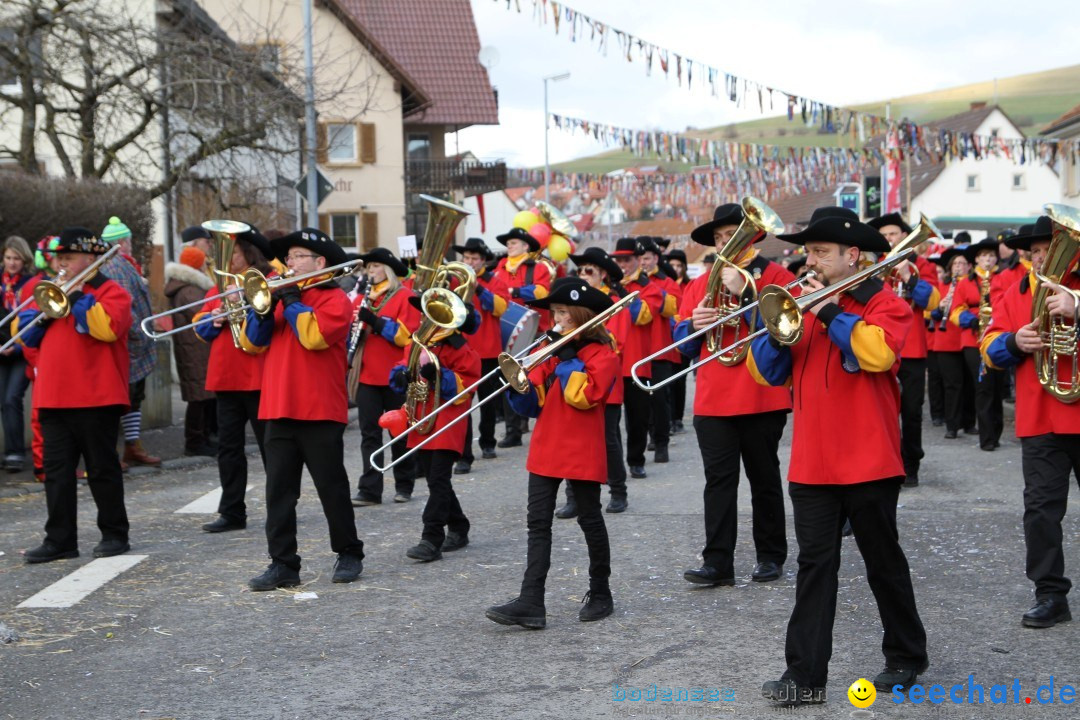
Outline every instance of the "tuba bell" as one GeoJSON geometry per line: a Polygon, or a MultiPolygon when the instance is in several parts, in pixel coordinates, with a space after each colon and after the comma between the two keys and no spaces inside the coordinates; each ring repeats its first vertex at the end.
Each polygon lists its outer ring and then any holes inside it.
{"type": "Polygon", "coordinates": [[[435,277],[452,245],[458,225],[470,213],[462,207],[438,198],[421,194],[419,197],[429,204],[428,215],[425,231],[416,264],[413,286],[414,291],[420,294],[432,286],[435,277]]]}
{"type": "MultiPolygon", "coordinates": [[[[229,220],[211,220],[203,223],[202,227],[210,233],[213,239],[212,265],[215,285],[218,293],[225,293],[231,280],[235,280],[237,276],[230,272],[232,258],[237,236],[251,231],[250,226],[245,223],[229,220]]],[[[235,294],[223,295],[221,300],[234,345],[237,349],[241,348],[241,336],[244,320],[244,313],[240,310],[242,303],[235,294]]]]}
{"type": "MultiPolygon", "coordinates": [[[[1032,321],[1041,320],[1044,348],[1035,352],[1033,358],[1038,379],[1045,390],[1061,402],[1070,403],[1080,400],[1080,361],[1077,357],[1078,326],[1073,319],[1050,315],[1046,303],[1054,291],[1045,283],[1049,281],[1061,285],[1068,273],[1076,269],[1076,263],[1080,250],[1080,211],[1062,204],[1047,204],[1044,209],[1052,223],[1051,242],[1038,277],[1039,282],[1033,294],[1032,321]]],[[[1079,304],[1080,298],[1076,292],[1070,290],[1079,304]]]]}

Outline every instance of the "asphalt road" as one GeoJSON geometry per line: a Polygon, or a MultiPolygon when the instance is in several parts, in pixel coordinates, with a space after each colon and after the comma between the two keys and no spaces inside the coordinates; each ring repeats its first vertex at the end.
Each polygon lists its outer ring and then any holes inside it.
{"type": "MultiPolygon", "coordinates": [[[[245,582],[266,566],[261,468],[251,476],[249,529],[209,536],[197,528],[214,516],[174,512],[217,487],[216,467],[208,465],[131,477],[127,483],[133,554],[148,557],[69,608],[16,608],[18,604],[91,562],[90,551],[98,539],[89,491],[80,489],[81,558],[33,566],[23,565],[19,552],[41,541],[44,495],[32,492],[0,500],[0,623],[20,639],[0,646],[0,718],[407,718],[772,717],[781,712],[759,697],[759,686],[784,670],[783,637],[794,594],[794,546],[782,580],[763,584],[748,582],[753,563],[748,490],[742,487],[736,587],[703,589],[683,582],[682,571],[700,563],[702,478],[693,431],[675,437],[670,465],[648,465],[649,478],[630,481],[630,511],[606,516],[613,554],[614,617],[593,624],[577,622],[579,603],[588,586],[586,548],[575,522],[557,520],[547,598],[548,628],[542,632],[503,627],[484,619],[484,608],[516,596],[525,560],[525,448],[501,451],[498,461],[478,461],[472,475],[455,477],[455,487],[473,526],[469,547],[428,565],[416,564],[403,554],[419,538],[425,490],[421,482],[413,502],[356,509],[357,524],[367,552],[363,578],[352,586],[329,583],[334,559],[314,489],[307,481],[299,509],[303,585],[292,592],[249,593],[245,582]],[[657,691],[700,688],[714,701],[630,699],[657,691]]],[[[987,704],[897,704],[884,692],[868,710],[855,710],[846,696],[848,684],[881,671],[880,623],[853,540],[844,547],[827,704],[795,709],[800,717],[1077,717],[1077,711],[1060,701],[1062,685],[1080,686],[1080,622],[1040,631],[1021,628],[1020,617],[1033,600],[1024,572],[1019,444],[1010,437],[994,454],[979,451],[975,437],[947,442],[927,423],[923,485],[901,494],[900,526],[929,643],[932,667],[922,680],[949,688],[973,676],[985,688],[987,704]],[[1019,680],[1021,705],[1053,676],[1056,703],[1035,707],[989,704],[991,687],[1019,680]]],[[[1066,522],[1066,564],[1074,569],[1080,549],[1075,491],[1066,522]]],[[[354,478],[360,463],[356,424],[346,432],[347,464],[354,478]]],[[[780,451],[786,465],[787,437],[780,451]]]]}

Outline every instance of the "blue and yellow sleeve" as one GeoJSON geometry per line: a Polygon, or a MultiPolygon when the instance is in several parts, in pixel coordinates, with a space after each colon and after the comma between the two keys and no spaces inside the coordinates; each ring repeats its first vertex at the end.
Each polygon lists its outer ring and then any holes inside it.
{"type": "MultiPolygon", "coordinates": [[[[465,386],[458,375],[452,370],[442,366],[440,376],[440,391],[442,402],[457,395],[464,390],[465,386]]],[[[455,405],[471,400],[469,396],[464,396],[456,401],[455,405]]]]}
{"type": "Polygon", "coordinates": [[[528,301],[540,299],[548,296],[548,291],[543,285],[537,284],[521,286],[518,290],[518,297],[524,301],[528,301]]]}
{"type": "MultiPolygon", "coordinates": [[[[39,346],[43,338],[47,328],[47,322],[42,321],[26,331],[16,342],[26,347],[35,348],[39,346]]],[[[11,328],[12,336],[18,334],[20,327],[24,327],[30,323],[41,313],[35,309],[29,309],[23,311],[18,314],[12,324],[11,328]]]]}
{"type": "Polygon", "coordinates": [[[838,305],[828,305],[816,314],[825,323],[830,339],[841,349],[843,369],[851,374],[860,370],[868,372],[884,372],[890,369],[896,361],[897,356],[886,340],[884,328],[866,323],[861,316],[841,311],[838,305]]]}
{"type": "Polygon", "coordinates": [[[580,410],[587,410],[596,406],[596,403],[590,402],[587,396],[590,381],[585,364],[580,358],[575,357],[561,362],[555,367],[554,372],[560,382],[564,400],[570,406],[580,410]]]}
{"type": "Polygon", "coordinates": [[[919,279],[911,290],[911,298],[915,306],[921,309],[931,311],[937,308],[940,303],[940,292],[937,287],[925,280],[919,279]]]}
{"type": "Polygon", "coordinates": [[[677,298],[672,294],[665,291],[661,308],[661,316],[665,318],[674,318],[677,314],[677,298]]]}
{"type": "Polygon", "coordinates": [[[679,343],[678,349],[683,356],[695,358],[700,354],[703,341],[701,336],[687,342],[681,342],[693,332],[692,319],[688,318],[677,323],[674,328],[672,333],[674,342],[679,343]]]}
{"type": "Polygon", "coordinates": [[[71,313],[75,321],[76,331],[81,334],[88,334],[93,338],[102,342],[115,342],[118,338],[112,327],[112,321],[104,307],[98,303],[95,297],[89,294],[80,296],[71,307],[71,313]]]}
{"type": "Polygon", "coordinates": [[[193,316],[192,321],[196,335],[202,340],[209,343],[213,341],[222,331],[224,325],[216,327],[212,321],[208,320],[200,324],[198,322],[211,314],[208,312],[199,312],[193,316]]]}
{"type": "Polygon", "coordinates": [[[408,377],[406,365],[402,364],[397,364],[391,368],[388,380],[388,384],[391,390],[396,393],[401,394],[405,394],[408,384],[408,377]]]}
{"type": "Polygon", "coordinates": [[[647,304],[643,302],[640,295],[629,304],[628,309],[633,324],[640,326],[648,325],[652,321],[653,317],[651,310],[647,304]]]}
{"type": "Polygon", "coordinates": [[[544,405],[545,395],[543,384],[533,383],[527,393],[519,393],[508,387],[506,391],[509,404],[515,413],[531,418],[538,418],[544,405]]]}
{"type": "Polygon", "coordinates": [[[302,346],[307,350],[318,351],[328,349],[329,345],[320,331],[317,318],[312,308],[301,302],[293,302],[284,308],[284,316],[302,346]]]}
{"type": "Polygon", "coordinates": [[[409,343],[411,339],[411,335],[405,324],[388,318],[380,318],[384,321],[379,331],[380,337],[400,348],[406,347],[409,343]]]}
{"type": "Polygon", "coordinates": [[[983,360],[987,366],[993,369],[1003,369],[1015,366],[1023,360],[1026,355],[1016,346],[1015,334],[1010,332],[988,332],[981,342],[980,349],[983,360]]]}
{"type": "Polygon", "coordinates": [[[267,350],[270,344],[275,320],[273,314],[262,316],[258,315],[253,309],[249,309],[240,335],[241,349],[250,354],[260,354],[267,350]]]}
{"type": "Polygon", "coordinates": [[[770,335],[765,334],[752,341],[745,362],[747,369],[756,382],[761,385],[775,387],[789,384],[792,372],[792,357],[790,347],[782,345],[773,341],[770,335]]]}

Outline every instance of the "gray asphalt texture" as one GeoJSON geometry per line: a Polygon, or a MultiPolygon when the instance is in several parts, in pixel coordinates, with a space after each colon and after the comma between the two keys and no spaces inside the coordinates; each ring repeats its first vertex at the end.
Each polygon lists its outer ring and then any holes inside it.
{"type": "MultiPolygon", "coordinates": [[[[245,582],[266,567],[262,468],[253,458],[247,531],[207,535],[198,526],[214,517],[173,513],[217,485],[216,466],[206,464],[127,478],[133,552],[150,557],[69,609],[15,609],[18,603],[89,562],[97,537],[90,493],[79,489],[82,558],[33,566],[23,565],[20,550],[39,544],[45,513],[42,492],[0,498],[0,622],[19,639],[0,646],[0,718],[561,718],[682,716],[730,718],[943,717],[958,718],[1077,717],[1072,705],[895,704],[886,692],[867,710],[855,710],[846,695],[849,684],[882,670],[881,626],[854,540],[845,540],[827,704],[781,710],[759,697],[760,685],[784,671],[783,638],[794,595],[796,556],[788,502],[790,556],[781,581],[750,583],[754,563],[748,487],[740,487],[736,587],[702,588],[684,582],[682,571],[698,565],[703,533],[700,460],[688,416],[688,432],[673,437],[671,464],[647,466],[648,479],[630,481],[630,510],[606,517],[612,548],[615,615],[598,623],[579,623],[577,613],[588,586],[586,547],[575,521],[556,520],[547,598],[548,628],[537,632],[497,625],[484,618],[485,608],[516,596],[525,562],[526,447],[499,451],[499,460],[477,462],[471,475],[454,477],[455,488],[473,525],[469,547],[430,564],[416,564],[403,553],[419,539],[426,488],[421,480],[412,503],[388,503],[355,511],[367,555],[363,577],[351,586],[330,583],[334,558],[313,486],[306,480],[298,511],[303,585],[297,590],[250,593],[245,582]],[[705,688],[727,699],[710,702],[617,700],[619,692],[647,691],[656,688],[705,688]]],[[[1010,406],[1005,442],[997,452],[981,452],[973,436],[947,442],[927,421],[921,487],[900,494],[899,524],[929,642],[931,668],[921,681],[951,687],[973,675],[984,688],[1021,681],[1021,702],[1043,684],[1080,686],[1080,621],[1045,630],[1022,629],[1019,618],[1034,598],[1024,572],[1019,444],[1012,436],[1010,406]]],[[[1067,568],[1076,568],[1079,523],[1075,487],[1065,522],[1067,568]]],[[[347,465],[354,480],[360,467],[358,431],[354,422],[346,432],[347,465]]],[[[837,427],[837,443],[858,443],[858,429],[837,427]]],[[[780,452],[786,471],[791,423],[780,452]]]]}

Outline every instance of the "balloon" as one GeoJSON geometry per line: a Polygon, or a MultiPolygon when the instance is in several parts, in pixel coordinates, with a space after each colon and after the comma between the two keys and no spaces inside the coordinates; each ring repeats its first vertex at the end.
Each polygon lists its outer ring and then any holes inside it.
{"type": "Polygon", "coordinates": [[[527,210],[518,212],[513,219],[513,227],[519,228],[528,231],[540,220],[537,216],[527,210]]]}
{"type": "Polygon", "coordinates": [[[545,223],[537,222],[528,229],[528,233],[540,243],[541,247],[546,247],[553,231],[550,226],[545,223]]]}
{"type": "Polygon", "coordinates": [[[556,233],[551,235],[547,248],[549,256],[556,262],[563,262],[569,257],[572,248],[566,237],[556,233]]]}
{"type": "Polygon", "coordinates": [[[529,209],[528,212],[532,213],[534,215],[539,219],[543,217],[542,216],[541,212],[538,207],[533,206],[535,207],[529,209]]]}

